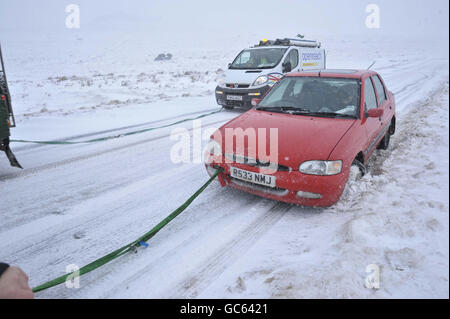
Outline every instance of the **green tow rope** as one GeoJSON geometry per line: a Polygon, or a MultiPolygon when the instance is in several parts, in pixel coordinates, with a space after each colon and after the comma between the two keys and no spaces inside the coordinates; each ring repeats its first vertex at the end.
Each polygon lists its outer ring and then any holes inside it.
{"type": "Polygon", "coordinates": [[[11,139],[10,142],[23,143],[49,144],[53,145],[60,144],[77,144],[88,143],[99,142],[122,137],[132,135],[143,133],[154,130],[168,127],[176,125],[185,122],[202,118],[218,113],[222,111],[222,109],[208,113],[203,114],[198,116],[194,118],[188,118],[164,125],[145,129],[129,132],[122,134],[115,135],[99,138],[82,141],[45,141],[23,140],[19,140],[11,139]]]}
{"type": "MultiPolygon", "coordinates": [[[[193,201],[197,197],[202,193],[217,176],[221,172],[218,169],[215,174],[184,203],[148,232],[143,235],[136,240],[90,263],[79,269],[79,276],[90,272],[119,257],[131,251],[135,251],[137,247],[144,245],[145,246],[147,241],[151,238],[170,222],[187,208],[193,201]]],[[[73,272],[47,282],[32,289],[33,292],[38,292],[47,289],[65,282],[69,276],[73,275],[75,273],[73,272]]]]}

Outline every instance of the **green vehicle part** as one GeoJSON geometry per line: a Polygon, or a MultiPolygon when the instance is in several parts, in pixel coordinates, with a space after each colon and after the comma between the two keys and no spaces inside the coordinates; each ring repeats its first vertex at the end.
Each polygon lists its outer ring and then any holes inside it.
{"type": "Polygon", "coordinates": [[[11,150],[9,146],[10,128],[15,126],[15,121],[12,109],[11,101],[11,97],[9,91],[3,60],[2,52],[0,47],[0,112],[0,151],[4,151],[6,155],[10,162],[11,166],[22,168],[11,150]]]}

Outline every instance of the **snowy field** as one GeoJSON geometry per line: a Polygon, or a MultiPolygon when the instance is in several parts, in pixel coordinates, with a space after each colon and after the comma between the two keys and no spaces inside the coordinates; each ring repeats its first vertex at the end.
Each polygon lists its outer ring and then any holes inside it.
{"type": "MultiPolygon", "coordinates": [[[[431,298],[449,298],[449,80],[448,43],[430,40],[425,47],[414,37],[348,37],[341,39],[326,34],[316,36],[327,50],[327,68],[365,68],[375,61],[373,69],[379,72],[397,99],[397,129],[388,151],[377,151],[369,163],[369,173],[360,181],[352,184],[340,202],[331,208],[317,209],[282,204],[228,188],[222,188],[216,181],[183,213],[153,238],[146,249],[124,256],[81,278],[81,289],[69,289],[61,285],[35,295],[39,298],[431,298]],[[380,289],[365,288],[366,266],[377,264],[381,270],[380,289]]],[[[175,142],[170,139],[171,127],[100,143],[57,146],[12,143],[12,148],[25,170],[10,168],[5,157],[0,162],[0,261],[21,266],[29,276],[32,287],[63,274],[69,264],[84,265],[135,239],[155,225],[181,204],[208,179],[203,164],[175,164],[170,161],[170,151],[175,142]]],[[[241,49],[258,41],[257,34],[211,40],[197,39],[174,42],[163,37],[146,38],[141,34],[81,34],[70,35],[5,35],[2,45],[17,124],[12,133],[14,139],[87,139],[165,124],[217,110],[214,89],[226,66],[241,49]],[[158,53],[173,53],[172,61],[153,61],[158,53]]],[[[201,120],[202,128],[216,128],[242,112],[237,110],[217,113],[201,120]]],[[[192,129],[192,121],[174,126],[192,129]]]]}

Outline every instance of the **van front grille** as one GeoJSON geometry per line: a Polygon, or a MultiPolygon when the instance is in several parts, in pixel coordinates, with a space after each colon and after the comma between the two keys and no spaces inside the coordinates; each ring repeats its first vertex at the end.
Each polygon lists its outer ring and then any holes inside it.
{"type": "Polygon", "coordinates": [[[231,88],[249,88],[250,85],[248,84],[240,84],[228,83],[227,82],[226,87],[231,88]]]}

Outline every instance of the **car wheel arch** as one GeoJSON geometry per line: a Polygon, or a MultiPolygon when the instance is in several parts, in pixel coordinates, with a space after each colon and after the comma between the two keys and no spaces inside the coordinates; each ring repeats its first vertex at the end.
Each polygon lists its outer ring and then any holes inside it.
{"type": "Polygon", "coordinates": [[[396,126],[396,119],[395,115],[394,115],[391,120],[391,123],[389,129],[389,133],[390,135],[394,135],[395,134],[396,126]]]}
{"type": "Polygon", "coordinates": [[[362,151],[360,151],[355,157],[351,165],[356,165],[361,171],[363,176],[364,175],[365,175],[367,171],[365,164],[364,156],[362,151]]]}

